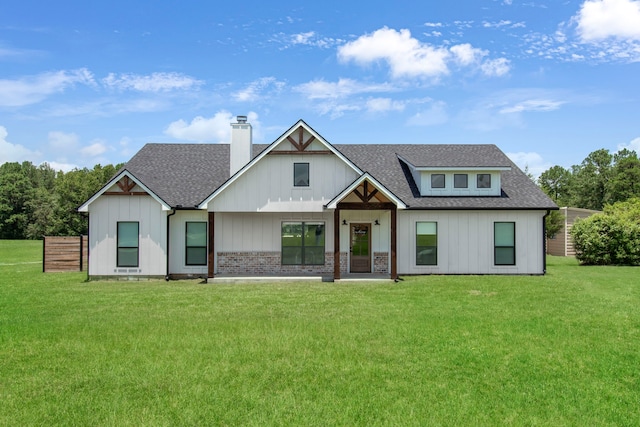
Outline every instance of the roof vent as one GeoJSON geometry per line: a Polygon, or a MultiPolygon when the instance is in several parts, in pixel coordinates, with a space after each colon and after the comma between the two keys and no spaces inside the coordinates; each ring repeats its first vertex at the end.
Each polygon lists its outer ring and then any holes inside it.
{"type": "Polygon", "coordinates": [[[241,115],[237,116],[237,122],[240,123],[246,123],[247,121],[247,116],[245,115],[241,115]]]}

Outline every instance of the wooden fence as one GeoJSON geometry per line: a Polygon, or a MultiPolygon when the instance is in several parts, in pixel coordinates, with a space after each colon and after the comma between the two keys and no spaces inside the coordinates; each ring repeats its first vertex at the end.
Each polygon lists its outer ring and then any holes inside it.
{"type": "Polygon", "coordinates": [[[73,236],[69,237],[53,236],[45,236],[43,243],[43,272],[86,271],[88,256],[88,236],[73,236]]]}

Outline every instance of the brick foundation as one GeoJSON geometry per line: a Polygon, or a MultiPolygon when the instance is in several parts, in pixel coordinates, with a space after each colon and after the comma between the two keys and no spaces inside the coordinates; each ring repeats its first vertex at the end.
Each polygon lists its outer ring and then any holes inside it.
{"type": "Polygon", "coordinates": [[[373,273],[380,273],[385,274],[389,273],[389,257],[387,252],[374,252],[373,257],[374,255],[374,264],[373,273]]]}
{"type": "MultiPolygon", "coordinates": [[[[325,252],[325,265],[281,265],[281,252],[217,252],[217,258],[218,262],[217,266],[218,274],[243,275],[255,276],[266,275],[333,275],[333,261],[333,252],[325,252]]],[[[342,262],[342,253],[341,255],[341,264],[342,262]]]]}

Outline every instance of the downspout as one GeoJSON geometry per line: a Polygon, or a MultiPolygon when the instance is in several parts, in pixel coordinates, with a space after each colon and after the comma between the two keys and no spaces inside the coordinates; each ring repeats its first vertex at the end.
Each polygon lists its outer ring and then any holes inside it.
{"type": "Polygon", "coordinates": [[[543,275],[546,274],[547,266],[547,256],[546,258],[547,252],[546,253],[547,248],[546,227],[546,220],[547,216],[549,216],[551,211],[547,210],[545,215],[543,216],[542,221],[542,226],[543,244],[542,248],[543,252],[543,275]]]}
{"type": "Polygon", "coordinates": [[[166,232],[166,271],[165,280],[169,282],[169,270],[170,248],[170,217],[174,215],[177,211],[173,208],[171,213],[167,215],[166,232]]]}

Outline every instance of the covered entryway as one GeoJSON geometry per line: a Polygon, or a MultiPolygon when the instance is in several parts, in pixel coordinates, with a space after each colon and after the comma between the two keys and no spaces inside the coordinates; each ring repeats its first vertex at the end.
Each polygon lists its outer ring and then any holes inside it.
{"type": "Polygon", "coordinates": [[[339,281],[342,273],[373,274],[390,274],[392,279],[397,279],[396,243],[397,239],[397,209],[405,209],[406,205],[399,199],[385,188],[369,174],[365,173],[337,196],[324,207],[334,210],[334,279],[339,281]],[[342,239],[348,238],[349,246],[344,245],[341,253],[341,230],[345,230],[342,239]],[[372,236],[374,236],[376,243],[372,245],[372,236]]]}

